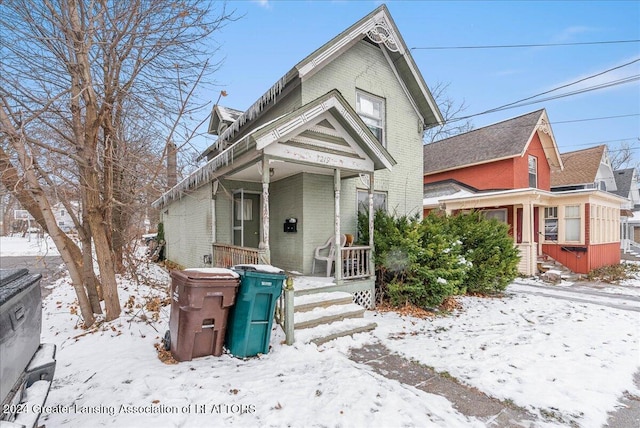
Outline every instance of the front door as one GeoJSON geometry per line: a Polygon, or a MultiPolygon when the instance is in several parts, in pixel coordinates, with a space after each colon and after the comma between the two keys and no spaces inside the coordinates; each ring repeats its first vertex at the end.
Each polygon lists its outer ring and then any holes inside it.
{"type": "Polygon", "coordinates": [[[234,193],[233,214],[233,244],[237,246],[253,248],[258,248],[260,240],[260,195],[240,190],[234,193]]]}

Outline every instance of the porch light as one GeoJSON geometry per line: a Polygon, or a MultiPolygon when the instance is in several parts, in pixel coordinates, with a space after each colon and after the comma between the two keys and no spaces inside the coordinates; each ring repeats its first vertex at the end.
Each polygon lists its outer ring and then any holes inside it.
{"type": "Polygon", "coordinates": [[[272,177],[274,176],[275,172],[274,168],[269,168],[269,176],[272,177]]]}

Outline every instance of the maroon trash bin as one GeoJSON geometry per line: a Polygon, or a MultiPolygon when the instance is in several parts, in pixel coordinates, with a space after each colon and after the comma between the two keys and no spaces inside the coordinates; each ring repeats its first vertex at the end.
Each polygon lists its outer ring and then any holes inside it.
{"type": "Polygon", "coordinates": [[[172,281],[171,286],[170,347],[173,357],[178,361],[189,361],[194,358],[211,355],[220,356],[223,351],[224,339],[229,308],[234,304],[239,282],[239,274],[229,269],[215,268],[176,270],[171,272],[172,281]]]}

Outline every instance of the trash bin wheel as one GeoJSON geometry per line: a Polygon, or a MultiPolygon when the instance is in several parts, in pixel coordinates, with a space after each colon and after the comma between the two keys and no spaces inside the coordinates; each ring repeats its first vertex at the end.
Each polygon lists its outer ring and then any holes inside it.
{"type": "Polygon", "coordinates": [[[167,330],[162,340],[163,346],[165,351],[170,351],[171,347],[171,339],[170,330],[167,330]]]}

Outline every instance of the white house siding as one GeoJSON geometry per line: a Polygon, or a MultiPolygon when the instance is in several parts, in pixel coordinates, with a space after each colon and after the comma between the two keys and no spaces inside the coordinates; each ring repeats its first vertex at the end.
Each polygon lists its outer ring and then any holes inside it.
{"type": "Polygon", "coordinates": [[[273,183],[269,187],[270,217],[270,237],[271,263],[279,268],[289,270],[299,270],[303,260],[303,240],[307,225],[312,220],[305,217],[303,211],[303,174],[299,174],[273,183]],[[297,232],[284,233],[284,222],[286,218],[298,218],[297,232]]]}
{"type": "MultiPolygon", "coordinates": [[[[385,137],[387,149],[397,163],[392,171],[378,171],[375,175],[375,190],[387,192],[387,205],[390,212],[400,215],[422,213],[422,133],[419,127],[419,118],[381,50],[362,40],[302,84],[302,104],[306,103],[336,88],[355,109],[356,89],[367,92],[385,99],[386,124],[385,137]]],[[[343,181],[341,199],[343,232],[354,233],[357,224],[356,203],[356,187],[365,188],[358,178],[343,181]]]]}
{"type": "Polygon", "coordinates": [[[203,256],[211,253],[211,185],[205,185],[194,191],[184,195],[181,199],[172,203],[162,210],[162,219],[164,223],[166,246],[166,258],[185,267],[204,267],[203,256]]]}

